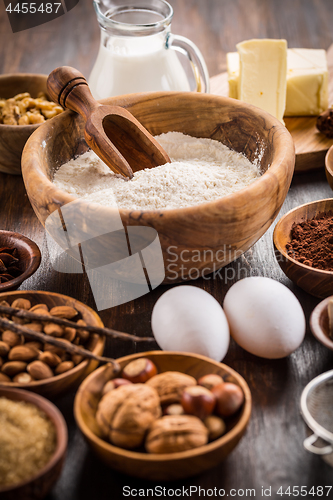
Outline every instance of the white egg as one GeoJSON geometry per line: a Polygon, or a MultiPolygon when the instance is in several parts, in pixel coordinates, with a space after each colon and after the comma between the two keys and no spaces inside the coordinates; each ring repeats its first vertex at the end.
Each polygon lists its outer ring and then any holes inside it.
{"type": "Polygon", "coordinates": [[[287,287],[280,283],[271,279],[263,277],[250,277],[239,281],[230,288],[225,297],[223,306],[230,328],[231,335],[240,346],[252,354],[265,358],[274,359],[287,356],[299,347],[304,338],[306,327],[306,322],[303,310],[297,298],[287,287]]]}
{"type": "Polygon", "coordinates": [[[158,344],[163,350],[189,352],[204,355],[220,362],[226,355],[229,345],[230,338],[227,320],[222,308],[215,298],[205,291],[197,287],[182,285],[168,290],[157,300],[152,313],[152,328],[154,336],[158,344]]]}

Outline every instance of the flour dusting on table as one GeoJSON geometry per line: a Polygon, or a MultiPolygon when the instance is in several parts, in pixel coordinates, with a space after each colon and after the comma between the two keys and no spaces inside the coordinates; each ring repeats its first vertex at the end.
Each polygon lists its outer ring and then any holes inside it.
{"type": "Polygon", "coordinates": [[[251,162],[243,155],[234,151],[217,141],[205,138],[197,138],[188,136],[178,132],[169,132],[156,137],[169,156],[172,162],[150,169],[146,169],[136,172],[132,180],[126,180],[122,177],[113,173],[97,156],[93,151],[89,151],[77,158],[61,166],[54,176],[54,184],[60,189],[89,201],[108,206],[116,206],[127,209],[146,209],[179,208],[191,206],[217,199],[246,187],[260,176],[260,166],[251,162]]]}

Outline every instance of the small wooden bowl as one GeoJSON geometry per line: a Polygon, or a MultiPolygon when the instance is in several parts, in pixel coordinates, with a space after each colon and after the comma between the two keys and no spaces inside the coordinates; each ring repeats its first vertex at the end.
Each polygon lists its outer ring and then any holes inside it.
{"type": "MultiPolygon", "coordinates": [[[[0,387],[27,389],[50,398],[60,395],[79,385],[82,380],[98,366],[98,362],[94,360],[84,360],[73,368],[66,372],[48,379],[34,381],[27,384],[10,383],[0,382],[0,387]]],[[[87,324],[100,327],[104,326],[98,314],[89,307],[76,299],[57,293],[41,291],[15,291],[0,294],[0,301],[5,300],[10,303],[17,298],[25,298],[30,300],[33,305],[39,303],[44,303],[50,308],[55,306],[66,305],[71,306],[78,310],[81,314],[83,319],[87,324]]],[[[92,350],[92,352],[98,355],[102,355],[105,343],[105,338],[99,337],[96,344],[92,350]]]]}
{"type": "Polygon", "coordinates": [[[241,410],[233,419],[226,434],[216,440],[196,449],[170,454],[151,454],[123,449],[115,446],[101,438],[98,427],[95,420],[95,416],[102,389],[107,380],[110,380],[112,372],[108,366],[102,366],[88,377],[81,385],[76,395],[74,405],[74,414],[78,425],[94,452],[110,467],[127,474],[150,480],[176,480],[198,474],[220,463],[232,450],[243,436],[251,414],[251,394],[248,386],[244,379],[236,372],[227,366],[200,355],[171,352],[151,351],[122,357],[117,360],[122,368],[132,360],[142,357],[147,357],[155,363],[159,372],[172,371],[177,371],[191,375],[197,379],[208,373],[215,373],[223,376],[225,380],[238,384],[242,389],[245,396],[245,401],[241,410]]]}
{"type": "MultiPolygon", "coordinates": [[[[209,274],[233,261],[252,246],[268,229],[277,215],[287,194],[293,173],[295,160],[294,144],[288,131],[277,119],[260,109],[235,99],[194,92],[159,92],[134,94],[106,99],[102,103],[126,107],[154,136],[174,130],[195,137],[214,139],[243,154],[252,161],[259,159],[263,175],[244,189],[216,200],[181,209],[139,210],[119,209],[123,226],[137,226],[148,228],[148,233],[158,235],[164,259],[165,283],[173,283],[209,274]]],[[[76,236],[88,240],[94,235],[105,235],[116,221],[117,209],[86,202],[58,189],[52,182],[55,171],[64,163],[88,150],[83,136],[84,122],[79,115],[66,111],[45,124],[29,138],[22,156],[22,173],[29,199],[39,219],[56,241],[61,241],[58,229],[61,224],[51,214],[59,218],[58,211],[64,210],[64,219],[70,217],[71,227],[75,228],[76,236]]],[[[150,259],[150,272],[159,284],[161,280],[160,259],[150,259]]],[[[110,241],[105,237],[105,245],[100,237],[97,258],[110,252],[110,241]]],[[[153,240],[140,247],[141,229],[137,247],[143,251],[153,240]]],[[[124,241],[119,240],[119,255],[124,241]]],[[[117,247],[113,253],[117,254],[117,247]]]]}
{"type": "Polygon", "coordinates": [[[333,146],[331,146],[326,154],[325,159],[325,168],[327,180],[332,190],[333,190],[333,146]]]}
{"type": "Polygon", "coordinates": [[[290,243],[290,235],[293,224],[297,224],[313,218],[320,213],[333,210],[333,199],[323,199],[325,200],[316,201],[302,205],[290,211],[279,220],[274,230],[273,237],[276,258],[283,272],[298,286],[310,294],[320,298],[324,298],[333,294],[333,272],[316,269],[299,262],[287,254],[286,247],[287,243],[290,243]]]}
{"type": "Polygon", "coordinates": [[[4,283],[0,283],[0,292],[15,290],[28,278],[35,273],[39,266],[41,261],[41,253],[36,243],[21,234],[9,231],[0,230],[0,248],[6,247],[10,248],[15,247],[17,250],[19,261],[19,265],[22,271],[20,275],[9,281],[4,283]]]}
{"type": "MultiPolygon", "coordinates": [[[[0,124],[0,172],[21,175],[21,155],[25,144],[30,135],[38,128],[40,124],[30,125],[10,125],[0,124]]],[[[41,74],[6,74],[0,76],[0,98],[11,98],[20,93],[29,92],[32,97],[36,98],[39,92],[47,93],[46,83],[47,79],[47,75],[41,74]]]]}
{"type": "Polygon", "coordinates": [[[317,339],[320,342],[328,348],[333,350],[333,339],[330,337],[329,332],[328,307],[328,303],[333,297],[328,297],[318,304],[312,312],[310,318],[310,328],[313,334],[317,339]]]}
{"type": "Polygon", "coordinates": [[[48,463],[34,476],[18,484],[5,487],[0,487],[0,496],[1,500],[38,500],[45,497],[59,477],[64,463],[67,447],[67,428],[66,423],[61,413],[56,406],[46,399],[36,394],[26,391],[15,389],[0,387],[0,397],[5,397],[11,400],[18,401],[25,401],[35,405],[46,414],[53,423],[55,427],[57,436],[57,443],[55,452],[48,463]]]}

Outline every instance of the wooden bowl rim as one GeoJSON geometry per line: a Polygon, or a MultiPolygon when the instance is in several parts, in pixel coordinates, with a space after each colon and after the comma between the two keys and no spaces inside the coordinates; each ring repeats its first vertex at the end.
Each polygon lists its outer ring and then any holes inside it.
{"type": "Polygon", "coordinates": [[[310,324],[310,329],[315,338],[325,346],[331,350],[333,350],[333,341],[325,333],[320,324],[320,318],[322,314],[327,307],[328,303],[333,297],[333,296],[329,296],[318,304],[311,313],[309,322],[310,324]]]}
{"type": "Polygon", "coordinates": [[[310,270],[315,273],[318,273],[318,275],[331,276],[333,277],[333,272],[319,269],[306,265],[294,259],[290,256],[286,252],[284,247],[280,244],[280,240],[279,235],[280,235],[282,222],[293,213],[295,213],[299,210],[307,206],[313,206],[321,204],[327,202],[332,202],[332,211],[333,209],[333,198],[325,198],[327,199],[313,201],[308,203],[306,203],[292,209],[280,218],[276,225],[274,229],[273,236],[273,240],[275,248],[288,260],[297,266],[304,271],[308,272],[310,270]]]}
{"type": "MultiPolygon", "coordinates": [[[[14,78],[19,80],[22,79],[23,83],[28,78],[32,79],[34,78],[43,79],[47,80],[48,76],[47,74],[31,73],[11,73],[7,74],[0,75],[0,88],[2,82],[14,78]]],[[[0,130],[20,130],[25,132],[29,132],[33,131],[38,128],[42,124],[17,125],[0,124],[0,130]]],[[[0,89],[0,97],[1,95],[1,87],[0,89]]]]}
{"type": "Polygon", "coordinates": [[[108,452],[131,459],[142,460],[145,462],[163,462],[177,460],[199,456],[215,450],[228,443],[238,435],[244,431],[249,421],[251,413],[252,401],[251,393],[247,383],[241,375],[229,366],[215,361],[205,356],[186,352],[174,351],[147,351],[147,352],[132,354],[116,359],[120,363],[130,361],[139,357],[160,356],[184,356],[204,361],[223,369],[237,380],[244,393],[244,404],[241,417],[234,427],[225,434],[216,440],[199,447],[185,451],[165,454],[146,453],[133,451],[118,447],[100,438],[94,434],[86,424],[81,414],[81,402],[82,394],[89,383],[95,377],[106,367],[104,366],[100,367],[89,375],[81,384],[76,394],[74,401],[74,416],[77,424],[83,434],[91,441],[108,452]]]}
{"type": "MultiPolygon", "coordinates": [[[[223,104],[227,103],[235,108],[239,108],[250,112],[250,115],[255,115],[264,119],[267,127],[275,128],[274,133],[281,149],[275,149],[276,157],[268,169],[258,178],[249,185],[235,192],[214,200],[182,208],[163,208],[154,210],[134,209],[127,209],[105,206],[105,210],[115,210],[125,217],[131,215],[132,219],[141,218],[143,213],[148,218],[161,214],[165,217],[178,217],[180,213],[184,215],[198,216],[205,209],[216,207],[222,211],[225,206],[232,207],[233,203],[238,206],[241,202],[248,203],[250,198],[257,199],[257,185],[266,182],[278,182],[281,164],[291,165],[294,171],[295,157],[295,149],[292,137],[284,125],[276,118],[259,108],[238,100],[212,94],[169,91],[167,92],[151,92],[130,94],[108,98],[98,101],[104,104],[114,104],[125,107],[145,101],[178,97],[185,102],[195,99],[200,100],[213,100],[223,108],[223,104]]],[[[32,170],[39,177],[39,181],[43,183],[48,187],[53,199],[59,204],[64,205],[80,199],[82,203],[93,204],[57,188],[39,167],[31,160],[37,152],[30,146],[35,140],[41,143],[48,135],[58,122],[65,119],[72,111],[67,111],[54,117],[51,121],[45,122],[43,127],[33,133],[27,141],[22,154],[22,175],[25,183],[25,177],[28,177],[32,170]],[[25,167],[25,155],[29,152],[29,169],[25,167]]]]}
{"type": "Polygon", "coordinates": [[[35,273],[39,267],[41,262],[41,253],[39,248],[36,243],[27,237],[19,233],[5,230],[0,230],[0,239],[2,235],[5,236],[10,237],[18,242],[18,246],[20,247],[20,242],[25,242],[29,249],[29,257],[30,257],[27,269],[20,275],[9,281],[4,283],[0,283],[0,293],[7,291],[9,292],[13,287],[17,287],[24,281],[35,273]]]}
{"type": "Polygon", "coordinates": [[[328,150],[325,156],[325,165],[326,175],[331,181],[333,184],[333,144],[328,150]]]}
{"type": "Polygon", "coordinates": [[[8,399],[13,399],[9,396],[18,396],[14,400],[26,401],[36,406],[45,413],[52,422],[56,430],[57,440],[56,448],[54,453],[42,469],[28,479],[2,488],[0,486],[0,494],[26,486],[50,471],[62,457],[66,451],[67,447],[68,437],[67,425],[63,416],[59,409],[51,402],[44,397],[35,393],[20,389],[14,388],[0,387],[0,397],[5,397],[8,399]]]}
{"type": "MultiPolygon", "coordinates": [[[[86,359],[66,372],[63,373],[44,380],[36,380],[27,384],[22,384],[11,382],[0,382],[0,388],[16,388],[21,389],[26,387],[31,388],[47,386],[49,383],[66,379],[68,375],[72,375],[86,367],[91,360],[90,359],[86,359]]],[[[60,293],[34,290],[16,290],[14,291],[9,291],[3,294],[26,295],[29,294],[48,295],[73,300],[81,305],[92,314],[96,321],[96,326],[105,327],[99,315],[91,308],[82,302],[78,300],[60,293]]],[[[105,344],[105,339],[100,335],[95,347],[92,351],[94,353],[98,353],[100,346],[105,344]]],[[[3,293],[0,293],[0,300],[1,300],[3,293]]]]}

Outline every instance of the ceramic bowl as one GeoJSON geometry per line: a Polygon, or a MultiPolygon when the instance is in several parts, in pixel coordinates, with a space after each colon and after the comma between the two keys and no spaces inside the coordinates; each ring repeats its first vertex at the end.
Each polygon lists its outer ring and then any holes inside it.
{"type": "Polygon", "coordinates": [[[110,379],[110,368],[103,366],[91,374],[81,385],[76,395],[74,406],[74,413],[77,424],[94,452],[110,467],[130,475],[150,480],[175,480],[198,474],[220,463],[235,447],[243,435],[249,420],[251,411],[251,395],[248,385],[239,374],[229,367],[203,356],[176,352],[169,352],[153,351],[124,357],[117,360],[122,368],[132,360],[142,357],[147,357],[155,363],[159,372],[172,371],[177,371],[191,375],[197,379],[206,374],[213,373],[221,375],[225,381],[236,383],[241,387],[245,396],[245,401],[241,410],[229,422],[226,434],[209,444],[188,451],[166,454],[151,454],[123,449],[115,446],[105,441],[101,438],[95,419],[96,409],[101,396],[102,389],[106,381],[110,379]]]}
{"type": "MultiPolygon", "coordinates": [[[[80,381],[99,365],[95,360],[85,360],[66,372],[48,379],[34,381],[27,384],[20,384],[12,382],[6,383],[1,381],[0,387],[5,387],[26,389],[43,395],[50,398],[60,395],[79,385],[80,381]]],[[[0,294],[0,302],[5,299],[10,305],[16,298],[25,298],[30,300],[33,305],[40,303],[44,303],[50,308],[57,306],[65,305],[72,306],[80,312],[84,321],[89,325],[104,327],[99,315],[89,307],[73,298],[58,293],[39,291],[15,291],[0,294]]],[[[105,339],[99,336],[94,347],[93,346],[92,352],[100,356],[103,352],[105,343],[105,339]]]]}
{"type": "MultiPolygon", "coordinates": [[[[30,135],[39,127],[39,124],[21,126],[0,124],[0,172],[15,174],[21,174],[21,155],[25,144],[30,135]]],[[[29,92],[32,97],[36,97],[40,91],[46,93],[46,87],[47,75],[41,74],[26,74],[18,73],[16,74],[8,74],[0,75],[0,98],[11,98],[20,93],[29,92]]]]}
{"type": "Polygon", "coordinates": [[[39,266],[41,261],[41,254],[39,248],[32,240],[21,234],[9,231],[0,230],[0,248],[11,248],[15,247],[17,250],[17,258],[19,259],[18,266],[22,272],[18,276],[11,280],[0,284],[0,292],[3,292],[16,289],[28,278],[35,273],[39,266]]]}
{"type": "Polygon", "coordinates": [[[39,500],[44,498],[51,489],[59,477],[64,463],[67,447],[67,428],[66,423],[61,413],[56,406],[46,399],[36,394],[27,391],[16,389],[0,387],[0,397],[4,397],[16,401],[25,401],[35,405],[46,414],[53,423],[55,427],[57,436],[57,443],[55,452],[48,463],[35,475],[27,480],[15,485],[4,487],[0,487],[0,496],[1,500],[39,500]]]}
{"type": "Polygon", "coordinates": [[[327,199],[316,201],[302,205],[290,211],[279,220],[274,230],[273,237],[276,258],[283,272],[298,286],[310,294],[320,298],[324,298],[333,294],[333,272],[313,268],[299,262],[291,257],[286,250],[286,245],[290,242],[292,226],[310,219],[323,212],[333,211],[333,199],[327,199]]]}
{"type": "MultiPolygon", "coordinates": [[[[52,182],[54,172],[63,163],[87,150],[83,135],[84,122],[80,116],[69,111],[57,116],[34,133],[27,143],[22,158],[22,172],[28,196],[39,219],[60,245],[65,238],[56,230],[61,226],[58,209],[62,210],[64,220],[69,220],[71,229],[70,237],[74,242],[91,240],[94,235],[100,236],[110,231],[112,226],[120,228],[118,218],[120,213],[122,225],[144,227],[151,236],[151,244],[158,234],[163,256],[165,274],[156,272],[156,282],[173,283],[208,274],[226,265],[251,247],[267,230],[278,213],[287,194],[293,173],[295,160],[294,145],[289,132],[277,119],[257,108],[237,100],[209,94],[166,92],[134,94],[107,99],[101,102],[125,107],[154,135],[174,130],[193,136],[215,139],[244,154],[251,160],[259,160],[263,175],[246,188],[217,200],[182,209],[134,210],[117,209],[76,200],[74,196],[56,188],[52,182]]],[[[98,256],[107,254],[110,242],[106,239],[104,248],[99,238],[98,256]]],[[[161,260],[150,258],[150,273],[160,265],[161,260]]],[[[135,253],[148,247],[147,240],[143,245],[138,236],[135,253]]]]}
{"type": "Polygon", "coordinates": [[[331,146],[326,154],[325,159],[325,168],[327,180],[332,190],[333,190],[333,146],[331,146]]]}
{"type": "Polygon", "coordinates": [[[329,329],[328,306],[328,302],[333,299],[333,295],[325,299],[318,304],[312,312],[310,318],[310,328],[313,334],[317,339],[320,342],[328,348],[333,350],[333,339],[330,335],[329,329]]]}

